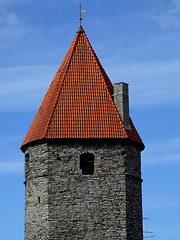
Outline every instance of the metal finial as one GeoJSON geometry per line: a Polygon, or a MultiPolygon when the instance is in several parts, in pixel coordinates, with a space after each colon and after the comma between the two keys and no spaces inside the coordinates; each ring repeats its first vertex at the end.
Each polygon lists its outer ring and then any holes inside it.
{"type": "Polygon", "coordinates": [[[80,6],[80,18],[79,16],[80,23],[80,27],[81,25],[82,18],[81,15],[81,3],[80,6]]]}
{"type": "Polygon", "coordinates": [[[80,27],[81,25],[82,18],[81,14],[86,12],[86,10],[85,9],[81,9],[81,3],[80,6],[80,18],[79,16],[80,23],[80,27]]]}

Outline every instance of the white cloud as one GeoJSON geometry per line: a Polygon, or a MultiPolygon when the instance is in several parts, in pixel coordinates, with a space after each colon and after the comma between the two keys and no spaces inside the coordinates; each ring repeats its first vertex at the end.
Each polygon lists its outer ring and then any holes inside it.
{"type": "Polygon", "coordinates": [[[177,138],[173,139],[168,139],[162,140],[155,142],[150,143],[146,143],[146,148],[144,152],[142,153],[143,155],[143,163],[144,167],[146,164],[157,164],[155,165],[161,164],[174,163],[172,162],[180,163],[180,138],[177,138]]]}
{"type": "MultiPolygon", "coordinates": [[[[157,107],[170,106],[179,107],[180,97],[180,61],[171,61],[169,62],[154,62],[134,64],[118,67],[111,68],[111,69],[108,73],[111,80],[123,81],[130,84],[130,101],[131,107],[137,108],[150,107],[157,107]]],[[[59,67],[55,65],[43,66],[26,66],[10,68],[0,68],[1,83],[0,94],[0,111],[20,111],[37,110],[50,84],[53,79],[58,68],[59,67]]]]}
{"type": "Polygon", "coordinates": [[[20,21],[17,14],[12,10],[13,8],[13,6],[17,5],[19,3],[24,3],[28,1],[29,0],[0,0],[0,25],[4,24],[5,25],[17,25],[20,21]]]}
{"type": "Polygon", "coordinates": [[[151,19],[156,21],[163,27],[178,26],[180,25],[180,18],[170,13],[160,16],[151,16],[151,19]]]}
{"type": "Polygon", "coordinates": [[[17,15],[12,9],[12,7],[11,7],[11,11],[10,8],[7,6],[6,5],[10,2],[12,6],[13,1],[11,2],[9,0],[5,1],[0,0],[0,25],[17,25],[19,23],[19,19],[17,15]]]}
{"type": "Polygon", "coordinates": [[[0,11],[0,24],[16,25],[20,22],[19,21],[18,16],[14,13],[4,12],[0,11]]]}
{"type": "MultiPolygon", "coordinates": [[[[169,27],[173,26],[175,27],[180,26],[180,1],[178,0],[171,0],[171,4],[172,6],[173,7],[169,6],[169,10],[167,11],[163,14],[155,15],[150,15],[151,19],[157,22],[163,27],[169,27]]],[[[161,1],[161,5],[165,4],[165,2],[161,1]]],[[[152,1],[153,2],[156,4],[158,2],[152,1]]]]}
{"type": "Polygon", "coordinates": [[[52,81],[58,67],[56,66],[21,66],[23,67],[4,68],[0,68],[1,83],[0,94],[0,111],[16,111],[20,110],[22,111],[35,110],[40,104],[49,86],[51,81],[52,81]]]}
{"type": "Polygon", "coordinates": [[[0,144],[12,142],[16,141],[22,138],[19,136],[12,136],[14,137],[3,138],[5,139],[0,139],[0,144]]]}
{"type": "Polygon", "coordinates": [[[1,29],[0,27],[0,37],[1,41],[0,50],[2,50],[8,47],[12,46],[12,45],[17,43],[17,40],[22,41],[26,36],[31,34],[33,33],[33,29],[26,27],[22,27],[10,26],[6,27],[8,26],[5,27],[1,29]]]}
{"type": "Polygon", "coordinates": [[[180,11],[180,0],[172,0],[172,3],[175,5],[176,9],[180,11]]]}
{"type": "Polygon", "coordinates": [[[180,62],[178,59],[177,61],[157,62],[148,62],[135,64],[131,64],[124,66],[119,67],[111,68],[109,74],[111,80],[115,80],[116,82],[121,81],[127,82],[130,86],[130,102],[131,106],[136,107],[141,107],[146,106],[144,107],[152,106],[156,107],[163,106],[171,106],[180,107],[179,103],[180,101],[180,62]]]}
{"type": "Polygon", "coordinates": [[[23,172],[24,170],[24,162],[22,161],[15,161],[13,162],[0,162],[0,172],[4,173],[13,172],[23,172]]]}

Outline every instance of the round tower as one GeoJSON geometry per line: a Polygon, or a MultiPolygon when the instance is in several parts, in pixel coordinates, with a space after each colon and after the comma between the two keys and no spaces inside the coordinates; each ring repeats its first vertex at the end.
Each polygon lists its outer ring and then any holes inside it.
{"type": "Polygon", "coordinates": [[[143,240],[142,226],[141,161],[141,152],[144,148],[144,144],[138,134],[129,115],[128,87],[127,83],[120,83],[113,86],[96,55],[81,25],[75,38],[46,94],[20,149],[25,153],[25,240],[39,239],[50,240],[68,239],[105,240],[115,239],[126,240],[143,240]]]}

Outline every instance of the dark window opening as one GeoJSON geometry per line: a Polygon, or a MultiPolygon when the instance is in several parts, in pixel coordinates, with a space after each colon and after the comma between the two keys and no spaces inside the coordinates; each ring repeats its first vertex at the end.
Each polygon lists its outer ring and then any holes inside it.
{"type": "Polygon", "coordinates": [[[123,151],[122,150],[121,155],[125,156],[123,155],[126,155],[126,153],[127,152],[123,151]]]}
{"type": "Polygon", "coordinates": [[[85,153],[81,155],[80,158],[80,174],[85,175],[93,175],[94,173],[94,155],[90,153],[85,153]]]}
{"type": "Polygon", "coordinates": [[[29,153],[26,153],[25,156],[25,179],[26,179],[29,173],[29,153]]]}
{"type": "Polygon", "coordinates": [[[40,196],[38,196],[38,202],[40,205],[40,196]]]}
{"type": "Polygon", "coordinates": [[[29,161],[29,153],[26,153],[25,156],[25,160],[26,162],[29,161]]]}

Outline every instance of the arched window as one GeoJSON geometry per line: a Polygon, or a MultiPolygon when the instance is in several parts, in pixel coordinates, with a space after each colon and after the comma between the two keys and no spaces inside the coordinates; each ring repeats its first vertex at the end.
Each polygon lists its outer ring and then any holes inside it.
{"type": "Polygon", "coordinates": [[[80,157],[80,173],[83,175],[93,175],[94,173],[94,155],[90,153],[83,153],[85,154],[81,154],[80,157]]]}

